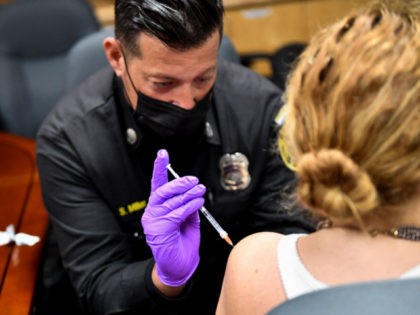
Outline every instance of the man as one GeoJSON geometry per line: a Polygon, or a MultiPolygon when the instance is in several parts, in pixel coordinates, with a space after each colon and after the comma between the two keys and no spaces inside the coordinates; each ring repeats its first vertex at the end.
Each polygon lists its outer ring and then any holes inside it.
{"type": "MultiPolygon", "coordinates": [[[[271,151],[272,138],[275,134],[274,118],[280,107],[280,91],[266,79],[238,65],[216,61],[223,28],[223,8],[220,0],[116,0],[115,5],[115,38],[107,38],[103,43],[111,68],[102,70],[61,101],[45,121],[37,136],[37,158],[45,203],[50,215],[65,268],[84,308],[90,313],[103,314],[214,314],[226,261],[231,247],[222,240],[205,218],[201,218],[198,240],[194,245],[201,252],[194,257],[198,269],[192,268],[181,282],[164,281],[156,266],[174,253],[158,255],[152,234],[145,237],[141,220],[151,193],[161,186],[170,191],[180,182],[191,180],[191,187],[199,187],[197,198],[204,197],[206,207],[229,234],[234,243],[254,231],[274,229],[284,233],[300,231],[310,227],[300,215],[290,215],[279,206],[280,193],[291,181],[293,174],[285,168],[279,156],[271,151]],[[192,175],[167,184],[154,178],[155,187],[151,187],[153,163],[159,150],[160,173],[168,161],[180,175],[192,175]]],[[[159,220],[149,211],[152,223],[143,222],[150,230],[159,225],[159,220]]],[[[180,265],[168,262],[165,267],[177,275],[180,265]]],[[[181,228],[191,216],[176,222],[181,228]]],[[[195,216],[202,202],[194,205],[195,216]]],[[[157,205],[150,201],[148,210],[157,205]]],[[[198,227],[198,217],[193,223],[198,227]]]]}

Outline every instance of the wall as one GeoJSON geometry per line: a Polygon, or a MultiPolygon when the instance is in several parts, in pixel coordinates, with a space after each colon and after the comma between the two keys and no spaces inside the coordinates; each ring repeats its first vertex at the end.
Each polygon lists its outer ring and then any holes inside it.
{"type": "MultiPolygon", "coordinates": [[[[292,42],[308,42],[311,36],[321,27],[339,18],[354,8],[366,3],[366,0],[266,0],[224,0],[225,10],[225,32],[231,39],[240,54],[248,54],[263,53],[270,54],[283,45],[292,42]]],[[[89,0],[92,4],[99,19],[103,25],[113,24],[114,15],[113,8],[114,0],[89,0]]],[[[252,68],[262,74],[269,76],[271,68],[267,61],[261,60],[252,64],[252,68]]]]}
{"type": "MultiPolygon", "coordinates": [[[[231,39],[238,51],[242,54],[246,54],[265,53],[270,54],[285,44],[293,42],[308,42],[312,35],[321,27],[334,21],[344,15],[352,9],[362,4],[366,3],[366,0],[320,0],[292,1],[234,0],[225,0],[226,13],[225,18],[225,32],[231,39]]],[[[270,67],[265,61],[253,64],[253,68],[266,75],[269,75],[270,67]]]]}

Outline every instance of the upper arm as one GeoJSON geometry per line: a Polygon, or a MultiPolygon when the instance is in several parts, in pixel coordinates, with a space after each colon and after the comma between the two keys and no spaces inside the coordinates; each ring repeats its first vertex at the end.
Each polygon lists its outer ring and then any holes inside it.
{"type": "Polygon", "coordinates": [[[70,278],[84,306],[91,310],[95,308],[103,314],[106,307],[109,312],[115,307],[121,309],[121,305],[130,305],[127,300],[134,287],[145,287],[142,283],[144,278],[141,273],[145,270],[145,263],[137,263],[133,262],[131,247],[126,235],[122,230],[109,206],[100,194],[71,143],[63,134],[55,137],[47,137],[43,136],[37,139],[37,161],[42,187],[44,202],[51,218],[64,267],[69,273],[70,278]],[[137,273],[137,277],[130,276],[130,281],[125,280],[127,272],[132,274],[134,268],[137,273]],[[131,283],[126,293],[123,281],[131,283]]]}
{"type": "Polygon", "coordinates": [[[278,303],[281,292],[280,280],[278,277],[276,251],[278,241],[281,235],[276,233],[264,232],[251,235],[239,242],[234,248],[229,256],[222,288],[216,314],[219,315],[227,314],[231,315],[236,314],[261,314],[266,312],[278,303]]]}

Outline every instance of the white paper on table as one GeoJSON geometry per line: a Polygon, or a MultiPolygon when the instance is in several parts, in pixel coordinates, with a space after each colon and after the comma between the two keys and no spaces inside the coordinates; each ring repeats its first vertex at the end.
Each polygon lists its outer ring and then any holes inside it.
{"type": "Polygon", "coordinates": [[[19,233],[15,234],[14,226],[12,224],[8,226],[7,227],[5,231],[0,231],[0,246],[6,245],[9,244],[13,242],[18,246],[25,245],[29,246],[33,246],[34,245],[40,241],[40,237],[31,235],[24,233],[19,233]]]}

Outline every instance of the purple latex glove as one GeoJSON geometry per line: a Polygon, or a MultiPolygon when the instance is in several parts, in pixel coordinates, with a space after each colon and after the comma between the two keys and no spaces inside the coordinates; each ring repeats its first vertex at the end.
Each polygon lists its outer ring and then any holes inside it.
{"type": "Polygon", "coordinates": [[[200,225],[198,210],[204,203],[203,196],[206,190],[204,186],[200,184],[197,178],[192,176],[186,176],[168,182],[168,175],[166,167],[169,163],[169,157],[166,150],[160,150],[155,160],[149,201],[141,220],[147,243],[151,249],[156,263],[158,277],[165,284],[169,286],[179,286],[183,284],[191,277],[199,263],[200,225]]]}

